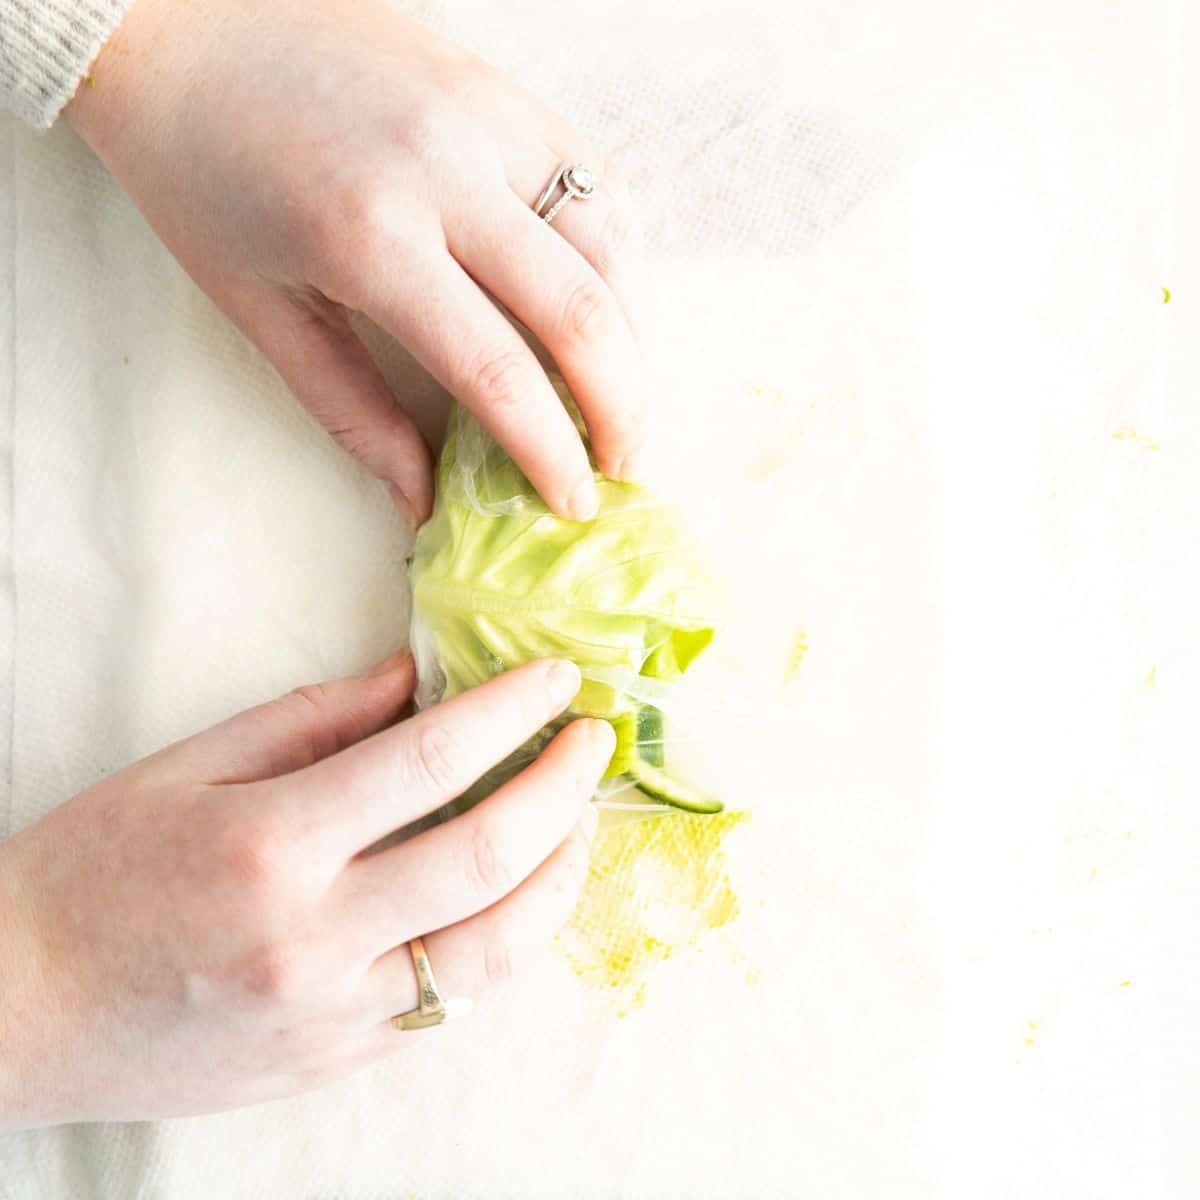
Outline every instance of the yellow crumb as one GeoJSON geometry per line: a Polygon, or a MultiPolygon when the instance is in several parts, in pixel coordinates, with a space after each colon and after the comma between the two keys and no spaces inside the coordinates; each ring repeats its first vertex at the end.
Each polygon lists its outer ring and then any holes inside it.
{"type": "Polygon", "coordinates": [[[1156,451],[1160,450],[1159,444],[1140,432],[1131,425],[1125,425],[1112,434],[1113,440],[1129,441],[1147,450],[1156,451]]]}
{"type": "Polygon", "coordinates": [[[1172,297],[1171,290],[1165,286],[1162,286],[1163,303],[1165,304],[1169,303],[1172,297]]]}
{"type": "Polygon", "coordinates": [[[785,665],[782,682],[786,685],[794,680],[798,673],[809,648],[806,633],[802,630],[797,630],[792,642],[785,665]]]}

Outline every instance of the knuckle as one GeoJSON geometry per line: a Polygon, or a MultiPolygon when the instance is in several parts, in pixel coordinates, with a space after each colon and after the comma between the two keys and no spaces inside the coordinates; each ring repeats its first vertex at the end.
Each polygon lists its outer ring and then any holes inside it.
{"type": "Polygon", "coordinates": [[[392,189],[373,182],[367,183],[355,179],[333,190],[331,196],[306,218],[304,237],[314,262],[315,274],[325,290],[346,294],[352,300],[356,300],[364,263],[381,258],[398,250],[404,222],[399,212],[400,204],[392,189]]]}
{"type": "Polygon", "coordinates": [[[606,277],[615,272],[621,262],[636,250],[640,237],[640,226],[627,208],[621,204],[614,204],[605,219],[597,239],[595,253],[595,265],[600,274],[606,277]]]}
{"type": "Polygon", "coordinates": [[[294,709],[319,714],[324,712],[329,700],[329,690],[327,685],[323,683],[313,683],[295,687],[285,698],[286,702],[291,704],[294,709]]]}
{"type": "Polygon", "coordinates": [[[472,832],[468,843],[466,870],[469,885],[475,893],[484,897],[494,897],[506,894],[510,891],[514,881],[493,822],[486,820],[478,820],[472,832]]]}
{"type": "Polygon", "coordinates": [[[241,964],[240,983],[245,993],[258,999],[275,1003],[288,1003],[299,994],[302,986],[299,950],[287,940],[268,940],[261,943],[248,953],[241,964]]]}
{"type": "Polygon", "coordinates": [[[457,765],[459,758],[457,739],[444,725],[429,725],[421,728],[418,733],[413,752],[418,785],[429,791],[449,797],[455,793],[459,782],[459,771],[457,765]]]}
{"type": "Polygon", "coordinates": [[[514,974],[514,964],[512,948],[504,931],[497,929],[486,941],[483,949],[484,965],[484,977],[488,985],[493,987],[502,986],[510,981],[514,974]]]}
{"type": "Polygon", "coordinates": [[[369,463],[377,447],[376,431],[369,426],[352,421],[330,422],[326,427],[329,434],[339,446],[361,462],[369,463]]]}
{"type": "Polygon", "coordinates": [[[562,307],[562,329],[565,336],[571,342],[594,341],[602,337],[611,324],[613,318],[612,301],[605,286],[598,280],[589,278],[575,285],[569,293],[562,307]]]}
{"type": "Polygon", "coordinates": [[[330,231],[337,237],[340,244],[353,246],[358,251],[369,251],[377,245],[381,234],[387,227],[387,215],[389,207],[387,193],[375,185],[360,184],[346,189],[340,197],[332,215],[335,228],[331,231],[326,227],[327,235],[330,231]]]}
{"type": "MultiPolygon", "coordinates": [[[[435,160],[448,141],[448,125],[451,110],[425,101],[417,101],[401,111],[390,127],[390,140],[397,150],[406,156],[418,160],[435,160]]],[[[450,90],[456,85],[451,74],[443,79],[443,88],[450,90]]]]}
{"type": "Polygon", "coordinates": [[[296,687],[279,701],[288,712],[290,719],[290,748],[310,764],[319,761],[340,749],[335,731],[326,718],[331,704],[331,697],[327,684],[316,683],[296,687]]]}
{"type": "Polygon", "coordinates": [[[266,899],[272,898],[285,874],[285,845],[283,836],[270,820],[260,817],[254,821],[243,824],[228,840],[223,853],[223,866],[227,880],[244,893],[266,899]]]}
{"type": "Polygon", "coordinates": [[[481,405],[494,411],[506,412],[519,407],[528,391],[528,365],[524,351],[514,348],[505,348],[485,355],[472,365],[467,374],[468,390],[481,405]]]}

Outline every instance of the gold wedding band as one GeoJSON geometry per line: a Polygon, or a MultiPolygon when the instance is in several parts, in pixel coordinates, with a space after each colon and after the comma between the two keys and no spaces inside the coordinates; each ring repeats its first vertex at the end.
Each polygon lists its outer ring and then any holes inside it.
{"type": "Polygon", "coordinates": [[[440,1024],[453,1017],[465,1015],[471,1011],[471,1001],[465,998],[445,1000],[438,989],[430,960],[421,938],[415,937],[408,943],[419,986],[419,1008],[391,1017],[391,1023],[395,1029],[410,1030],[426,1028],[440,1024]]]}

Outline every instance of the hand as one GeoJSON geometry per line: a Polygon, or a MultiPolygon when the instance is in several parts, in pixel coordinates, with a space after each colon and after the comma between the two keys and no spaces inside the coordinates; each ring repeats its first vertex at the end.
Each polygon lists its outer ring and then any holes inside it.
{"type": "Polygon", "coordinates": [[[562,731],[532,766],[464,815],[368,853],[366,848],[444,804],[566,707],[579,687],[579,672],[568,662],[535,662],[393,726],[411,691],[414,668],[404,653],[364,676],[303,688],[162,751],[91,788],[0,847],[0,1127],[106,1119],[151,1119],[237,1106],[305,1089],[433,1034],[395,1031],[387,1019],[418,1004],[408,939],[422,934],[445,996],[469,995],[509,977],[568,917],[584,877],[595,811],[589,799],[615,748],[608,723],[579,719],[562,731]]]}
{"type": "Polygon", "coordinates": [[[645,379],[633,331],[634,230],[615,171],[585,138],[479,59],[441,40],[382,1],[285,0],[267,5],[241,0],[137,0],[66,112],[192,277],[268,357],[297,396],[335,438],[389,484],[400,507],[417,523],[431,511],[432,479],[427,449],[347,321],[347,310],[362,311],[398,340],[495,435],[558,514],[585,520],[595,513],[596,494],[584,446],[531,350],[482,290],[501,300],[551,352],[582,411],[600,470],[614,478],[632,478],[643,432],[645,379]],[[599,174],[595,195],[568,203],[551,228],[529,206],[562,160],[585,162],[599,174]]]}

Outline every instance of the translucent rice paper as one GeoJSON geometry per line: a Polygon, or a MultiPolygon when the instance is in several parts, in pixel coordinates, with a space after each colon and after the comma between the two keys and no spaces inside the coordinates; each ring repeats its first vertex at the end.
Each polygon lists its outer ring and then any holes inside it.
{"type": "Polygon", "coordinates": [[[687,713],[699,700],[682,686],[685,673],[712,641],[720,624],[721,598],[673,511],[642,485],[614,482],[595,472],[601,507],[591,522],[571,522],[553,514],[505,452],[465,409],[454,409],[439,465],[436,510],[417,536],[411,563],[413,602],[411,643],[418,670],[417,705],[422,708],[456,695],[523,663],[547,657],[569,658],[579,666],[584,681],[569,710],[488,775],[459,802],[472,804],[530,762],[565,723],[582,716],[607,719],[617,732],[617,750],[595,798],[602,807],[642,814],[681,808],[696,812],[719,812],[722,803],[680,773],[681,746],[686,741],[687,713]]]}

